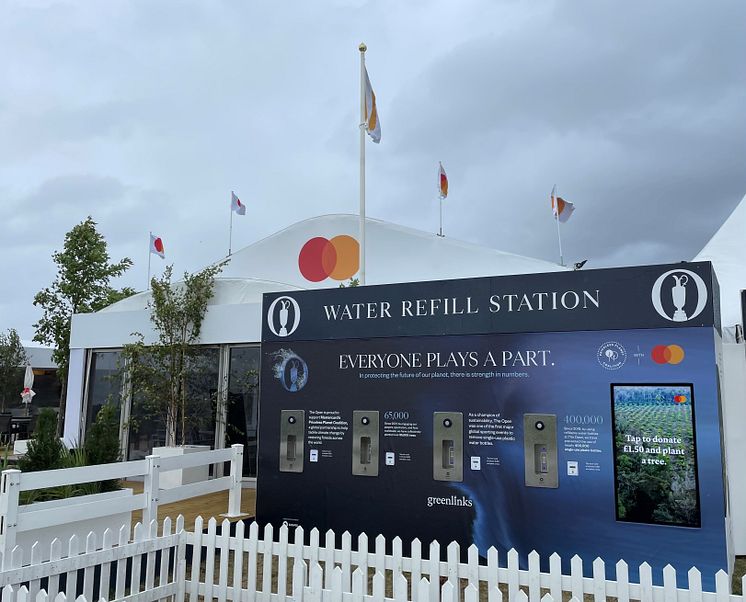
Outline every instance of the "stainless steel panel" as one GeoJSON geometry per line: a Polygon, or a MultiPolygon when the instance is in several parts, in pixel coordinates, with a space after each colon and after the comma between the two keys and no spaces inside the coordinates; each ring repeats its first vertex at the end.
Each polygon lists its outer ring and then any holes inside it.
{"type": "Polygon", "coordinates": [[[441,481],[463,481],[463,416],[461,412],[434,412],[433,417],[434,422],[433,451],[433,479],[441,481]]]}
{"type": "Polygon", "coordinates": [[[558,471],[557,426],[556,415],[544,414],[524,414],[524,448],[525,482],[526,486],[532,487],[558,488],[558,471]]]}
{"type": "Polygon", "coordinates": [[[379,476],[379,411],[354,410],[353,415],[352,474],[362,476],[379,476]]]}
{"type": "Polygon", "coordinates": [[[279,471],[284,472],[303,472],[304,456],[305,410],[281,410],[279,471]]]}

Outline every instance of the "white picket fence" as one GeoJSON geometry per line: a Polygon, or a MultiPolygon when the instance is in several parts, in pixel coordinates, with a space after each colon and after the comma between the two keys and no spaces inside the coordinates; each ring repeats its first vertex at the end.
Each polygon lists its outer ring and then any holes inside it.
{"type": "Polygon", "coordinates": [[[157,522],[153,520],[147,528],[140,523],[136,524],[131,539],[129,530],[123,527],[118,533],[107,529],[100,544],[91,532],[83,543],[75,535],[65,544],[56,538],[51,544],[50,561],[40,563],[41,551],[36,543],[32,549],[31,564],[22,566],[23,552],[18,546],[12,551],[0,576],[0,587],[2,591],[2,602],[37,602],[75,600],[128,600],[134,602],[151,602],[168,599],[183,600],[186,540],[183,528],[183,517],[179,516],[173,533],[171,518],[164,519],[161,535],[157,531],[157,522]]]}
{"type": "Polygon", "coordinates": [[[241,483],[243,463],[243,446],[239,444],[227,448],[167,457],[152,455],[143,460],[105,464],[65,469],[24,473],[13,469],[3,471],[0,480],[0,555],[6,559],[16,546],[19,534],[27,531],[60,527],[75,522],[90,521],[142,509],[144,525],[157,518],[158,506],[228,489],[229,497],[226,516],[235,517],[241,515],[241,483]],[[44,504],[19,505],[20,492],[46,488],[116,479],[121,480],[142,477],[145,489],[141,494],[101,500],[96,496],[81,496],[68,499],[69,504],[61,508],[46,508],[44,504]],[[164,472],[222,463],[231,462],[229,475],[167,489],[160,489],[160,475],[164,472]]]}
{"type": "Polygon", "coordinates": [[[3,602],[54,602],[109,600],[140,602],[163,600],[198,602],[559,602],[567,600],[605,602],[612,598],[619,602],[745,602],[743,595],[731,595],[728,575],[722,570],[715,577],[715,592],[702,592],[702,578],[697,568],[687,571],[688,588],[678,588],[676,572],[670,565],[662,571],[662,585],[653,585],[653,573],[649,564],[640,565],[638,582],[630,582],[628,566],[622,560],[615,565],[615,580],[606,579],[606,564],[598,558],[592,564],[591,577],[584,577],[582,559],[572,557],[569,574],[562,574],[561,559],[556,553],[548,559],[549,572],[542,572],[539,554],[528,554],[528,569],[519,569],[519,555],[513,549],[501,559],[493,547],[482,560],[473,545],[467,551],[467,561],[462,563],[460,547],[455,542],[446,546],[444,560],[439,542],[430,543],[424,558],[422,544],[414,539],[409,556],[404,556],[401,538],[391,540],[391,554],[382,535],[370,541],[364,533],[354,540],[348,532],[341,535],[339,548],[332,530],[323,536],[315,528],[307,534],[300,527],[291,534],[286,525],[275,531],[269,524],[262,531],[253,522],[246,533],[243,521],[236,522],[233,536],[228,519],[219,526],[214,517],[208,521],[205,533],[202,517],[196,520],[193,532],[183,531],[183,518],[178,518],[175,531],[167,518],[159,535],[155,520],[146,528],[138,523],[131,542],[126,531],[105,533],[101,547],[90,534],[84,545],[73,537],[64,548],[59,540],[52,543],[52,561],[38,563],[39,549],[32,553],[32,564],[20,567],[21,551],[16,547],[0,577],[3,602]]]}
{"type": "Polygon", "coordinates": [[[561,602],[570,598],[581,601],[588,595],[596,602],[606,602],[608,596],[620,602],[744,602],[743,596],[730,595],[730,579],[725,571],[716,573],[716,592],[703,592],[700,572],[694,567],[687,574],[688,589],[678,589],[675,569],[668,565],[662,572],[663,586],[653,585],[653,571],[647,563],[640,566],[638,582],[630,582],[628,566],[623,560],[615,564],[615,580],[607,580],[605,563],[599,558],[592,563],[592,577],[584,577],[582,558],[576,556],[571,559],[570,575],[563,575],[561,557],[554,553],[549,559],[549,573],[542,572],[540,558],[536,551],[528,555],[528,570],[519,569],[519,554],[514,549],[507,553],[502,566],[496,548],[490,548],[485,563],[481,563],[476,546],[468,547],[466,563],[461,562],[461,549],[455,541],[446,547],[445,561],[441,559],[441,546],[436,540],[430,544],[425,559],[422,544],[414,539],[409,557],[403,555],[403,541],[398,537],[391,541],[391,554],[386,554],[387,542],[383,536],[376,537],[371,551],[368,536],[361,533],[353,550],[353,538],[346,531],[341,537],[341,548],[336,547],[336,534],[329,530],[321,543],[319,530],[310,530],[308,544],[304,544],[304,529],[296,527],[291,542],[287,526],[280,527],[276,542],[273,527],[267,524],[260,539],[258,525],[252,522],[246,539],[243,522],[237,524],[235,535],[230,537],[228,521],[224,521],[218,535],[216,519],[210,519],[205,535],[201,518],[196,520],[194,532],[186,532],[187,543],[195,549],[185,589],[191,602],[200,600],[270,602],[290,600],[297,602],[406,602],[474,602],[481,600],[492,602],[561,602]]]}

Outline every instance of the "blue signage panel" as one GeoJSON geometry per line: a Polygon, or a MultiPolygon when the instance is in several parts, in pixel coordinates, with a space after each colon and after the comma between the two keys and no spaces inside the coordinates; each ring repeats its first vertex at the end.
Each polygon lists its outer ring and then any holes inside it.
{"type": "MultiPolygon", "coordinates": [[[[464,280],[453,295],[440,294],[449,283],[433,283],[269,295],[264,298],[267,336],[262,348],[257,516],[259,521],[394,537],[476,545],[483,556],[492,545],[502,553],[515,547],[523,559],[534,548],[546,559],[556,551],[567,564],[578,553],[589,571],[593,558],[602,557],[610,568],[621,557],[629,563],[632,577],[641,562],[651,563],[660,582],[660,569],[670,562],[682,577],[693,564],[702,570],[704,582],[712,586],[716,570],[727,568],[724,481],[714,330],[717,294],[708,264],[607,271],[613,278],[597,273],[590,288],[563,286],[563,276],[572,284],[573,274],[549,274],[559,290],[573,290],[597,308],[586,329],[548,331],[537,327],[518,333],[514,322],[503,322],[506,331],[494,330],[495,318],[469,323],[467,309],[485,311],[497,279],[464,280]],[[415,289],[420,299],[461,299],[465,314],[415,316],[351,319],[344,324],[326,319],[326,307],[360,301],[369,289],[379,302],[400,308],[415,289]],[[603,304],[616,282],[645,284],[645,300],[615,306],[614,312],[603,304]],[[664,300],[657,309],[654,291],[660,275],[664,300]],[[605,322],[638,324],[630,329],[600,328],[605,322]],[[354,324],[367,334],[374,320],[381,326],[375,334],[360,335],[354,324]]],[[[556,326],[571,314],[555,313],[539,325],[556,326]]],[[[508,281],[501,290],[519,290],[508,281]]]]}

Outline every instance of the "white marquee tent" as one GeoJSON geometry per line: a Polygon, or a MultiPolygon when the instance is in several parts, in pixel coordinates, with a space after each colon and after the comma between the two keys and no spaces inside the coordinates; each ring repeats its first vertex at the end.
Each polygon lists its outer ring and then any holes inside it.
{"type": "Polygon", "coordinates": [[[734,325],[742,323],[740,299],[740,291],[746,288],[746,195],[712,238],[696,256],[693,261],[712,261],[720,286],[721,312],[721,322],[724,328],[724,338],[733,340],[734,325]]]}
{"type": "MultiPolygon", "coordinates": [[[[231,256],[216,284],[215,292],[202,330],[201,343],[219,348],[219,382],[229,382],[233,349],[253,347],[258,355],[261,325],[261,301],[264,292],[340,286],[350,275],[337,279],[323,277],[311,280],[304,276],[302,250],[314,239],[322,238],[311,261],[321,262],[321,269],[330,271],[340,261],[349,261],[349,248],[336,258],[326,256],[326,241],[340,237],[358,238],[358,219],[357,215],[328,215],[302,221],[242,249],[231,256]]],[[[376,284],[558,271],[567,269],[556,264],[447,238],[378,220],[368,219],[366,223],[367,284],[376,284]]],[[[96,313],[73,316],[65,430],[67,440],[81,440],[92,414],[89,408],[95,401],[90,384],[95,383],[94,364],[132,340],[132,332],[144,333],[146,342],[154,339],[149,319],[148,292],[143,292],[96,313]]],[[[733,340],[734,325],[741,322],[739,290],[746,287],[746,246],[741,242],[746,226],[746,197],[695,259],[712,261],[719,280],[725,340],[733,340]]],[[[743,345],[723,345],[726,368],[724,388],[730,407],[725,421],[729,461],[746,452],[746,438],[742,425],[746,411],[743,401],[746,391],[746,363],[743,345]]],[[[737,553],[746,553],[746,504],[734,504],[733,528],[737,553]]],[[[746,500],[746,479],[731,469],[731,500],[746,500]]],[[[222,433],[216,432],[215,441],[222,439],[222,433]]],[[[122,450],[128,455],[126,440],[122,450]]],[[[125,425],[126,408],[121,419],[125,425]]]]}

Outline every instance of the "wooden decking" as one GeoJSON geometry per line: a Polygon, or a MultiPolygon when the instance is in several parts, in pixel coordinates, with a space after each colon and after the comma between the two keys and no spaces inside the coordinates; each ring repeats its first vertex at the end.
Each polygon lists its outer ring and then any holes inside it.
{"type": "MultiPolygon", "coordinates": [[[[228,505],[228,491],[224,491],[216,493],[205,495],[174,503],[159,506],[158,513],[159,522],[168,516],[175,521],[179,514],[184,515],[185,529],[192,530],[197,516],[202,516],[205,521],[214,516],[220,523],[225,517],[219,516],[227,511],[228,505]]],[[[246,515],[239,518],[253,517],[255,513],[256,489],[243,488],[241,498],[241,510],[246,515]]],[[[139,482],[125,481],[122,486],[133,489],[135,494],[143,492],[143,484],[139,482]]],[[[133,525],[142,519],[142,511],[136,511],[132,513],[133,525]]],[[[239,520],[235,518],[230,521],[239,520]]]]}

